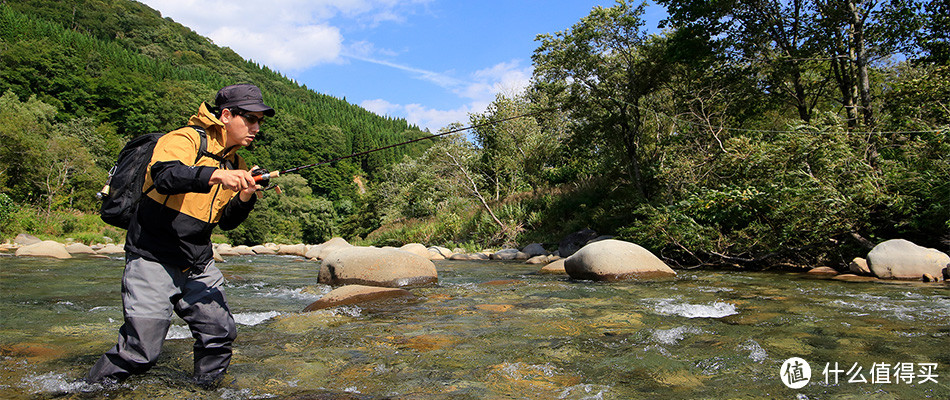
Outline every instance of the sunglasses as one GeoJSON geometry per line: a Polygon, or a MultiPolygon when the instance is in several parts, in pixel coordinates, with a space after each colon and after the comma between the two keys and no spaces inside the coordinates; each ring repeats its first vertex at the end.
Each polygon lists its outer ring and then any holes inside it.
{"type": "Polygon", "coordinates": [[[254,115],[243,112],[233,112],[234,115],[238,115],[244,118],[248,125],[261,124],[264,122],[265,118],[263,117],[258,117],[254,115]]]}

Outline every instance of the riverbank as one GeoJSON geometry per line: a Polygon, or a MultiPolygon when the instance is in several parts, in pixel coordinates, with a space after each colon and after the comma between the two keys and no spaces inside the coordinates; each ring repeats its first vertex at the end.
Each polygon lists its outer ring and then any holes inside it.
{"type": "MultiPolygon", "coordinates": [[[[935,249],[924,248],[902,239],[884,241],[874,247],[866,257],[854,258],[846,270],[823,266],[804,267],[792,270],[806,273],[810,276],[852,282],[864,282],[884,280],[904,280],[930,282],[947,282],[950,278],[950,256],[935,249]]],[[[590,244],[606,241],[620,242],[605,236],[589,238],[575,234],[562,240],[557,250],[550,251],[539,243],[532,243],[522,248],[488,249],[474,252],[459,248],[450,249],[445,247],[412,243],[397,248],[430,260],[466,260],[471,261],[488,260],[521,261],[527,264],[540,265],[538,273],[553,274],[570,274],[565,268],[565,260],[590,244]]],[[[124,254],[123,244],[101,243],[90,245],[73,242],[64,243],[40,239],[28,234],[20,234],[14,240],[0,244],[0,254],[28,257],[42,257],[65,258],[82,255],[107,257],[124,254]]],[[[315,261],[323,260],[336,250],[355,246],[338,237],[321,244],[283,244],[269,243],[252,246],[232,246],[226,243],[215,243],[214,256],[216,261],[225,263],[228,257],[262,255],[289,255],[315,261]]],[[[603,258],[629,258],[631,255],[621,255],[617,249],[597,250],[603,258]]],[[[645,257],[656,258],[652,253],[636,246],[645,257]]],[[[589,279],[590,277],[575,276],[580,279],[589,279]]],[[[644,264],[642,260],[632,263],[644,264]]]]}

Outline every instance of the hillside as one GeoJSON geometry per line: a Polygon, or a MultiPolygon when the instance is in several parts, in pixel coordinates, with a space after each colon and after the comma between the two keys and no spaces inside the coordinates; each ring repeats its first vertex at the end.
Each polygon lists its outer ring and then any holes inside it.
{"type": "MultiPolygon", "coordinates": [[[[25,103],[30,97],[56,108],[55,122],[77,121],[98,135],[98,141],[80,141],[81,146],[90,146],[94,142],[107,144],[88,149],[100,170],[94,174],[103,175],[123,143],[137,134],[174,129],[184,123],[201,101],[211,101],[218,88],[234,83],[251,82],[261,87],[267,103],[278,109],[278,118],[267,124],[255,149],[244,154],[249,161],[273,169],[280,169],[370,149],[427,135],[403,119],[380,116],[340,99],[311,90],[264,66],[245,60],[230,49],[222,47],[140,3],[126,0],[84,0],[62,1],[26,0],[0,3],[0,94],[9,92],[25,103]]],[[[355,188],[350,179],[331,178],[340,175],[371,175],[412,151],[418,154],[427,144],[421,143],[416,146],[379,152],[323,169],[321,177],[312,171],[305,174],[314,192],[337,200],[355,195],[355,188]]],[[[34,200],[25,195],[17,198],[17,190],[9,192],[16,202],[34,200]]],[[[39,194],[34,190],[23,190],[35,196],[39,194]]]]}

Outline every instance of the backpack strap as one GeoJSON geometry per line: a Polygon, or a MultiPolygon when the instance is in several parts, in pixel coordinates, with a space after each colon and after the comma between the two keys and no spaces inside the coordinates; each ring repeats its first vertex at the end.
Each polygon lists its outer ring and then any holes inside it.
{"type": "MultiPolygon", "coordinates": [[[[229,160],[217,154],[209,152],[207,149],[207,135],[205,130],[203,127],[195,125],[189,125],[189,127],[195,130],[199,133],[200,141],[200,147],[194,163],[197,164],[201,157],[209,157],[219,162],[223,166],[231,166],[231,169],[235,168],[235,161],[229,160]]],[[[223,154],[227,154],[234,146],[226,148],[223,152],[223,154]]]]}

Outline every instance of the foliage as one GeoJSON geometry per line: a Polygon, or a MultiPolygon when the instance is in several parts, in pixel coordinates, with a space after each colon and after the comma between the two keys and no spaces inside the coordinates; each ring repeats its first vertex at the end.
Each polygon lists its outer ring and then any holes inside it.
{"type": "Polygon", "coordinates": [[[324,198],[314,196],[305,179],[298,175],[287,175],[276,179],[272,182],[280,186],[283,193],[279,195],[271,192],[260,197],[255,206],[255,210],[246,221],[235,229],[224,233],[231,243],[253,245],[270,241],[284,243],[320,243],[334,237],[337,217],[336,211],[332,203],[324,198]]]}

